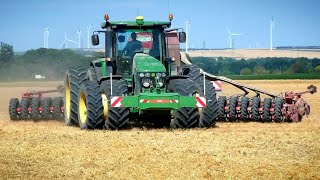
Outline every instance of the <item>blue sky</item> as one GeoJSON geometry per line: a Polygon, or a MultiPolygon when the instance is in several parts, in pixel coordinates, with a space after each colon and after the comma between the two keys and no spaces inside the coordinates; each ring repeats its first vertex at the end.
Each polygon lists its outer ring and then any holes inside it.
{"type": "MultiPolygon", "coordinates": [[[[290,45],[295,46],[316,45],[320,45],[320,0],[314,0],[204,0],[191,1],[177,0],[170,0],[170,11],[174,14],[173,27],[181,27],[185,28],[185,22],[189,17],[191,22],[190,39],[190,47],[202,48],[204,40],[207,48],[228,48],[228,32],[227,34],[226,25],[233,33],[243,33],[244,35],[236,38],[235,43],[235,48],[249,48],[247,47],[269,48],[269,21],[273,15],[275,21],[274,38],[274,46],[283,46],[290,45]]],[[[92,25],[92,30],[99,30],[104,14],[108,13],[111,20],[134,20],[137,14],[137,10],[139,7],[139,14],[144,16],[145,20],[167,20],[169,11],[168,4],[168,0],[115,0],[111,1],[95,0],[0,0],[0,15],[1,19],[0,30],[0,41],[8,43],[13,45],[16,51],[21,51],[43,47],[43,34],[42,29],[47,26],[50,28],[49,48],[58,48],[61,43],[64,39],[64,33],[67,33],[70,39],[77,40],[76,30],[82,30],[82,36],[83,46],[87,47],[87,33],[86,26],[92,25]]],[[[70,48],[78,46],[70,44],[70,48]]]]}

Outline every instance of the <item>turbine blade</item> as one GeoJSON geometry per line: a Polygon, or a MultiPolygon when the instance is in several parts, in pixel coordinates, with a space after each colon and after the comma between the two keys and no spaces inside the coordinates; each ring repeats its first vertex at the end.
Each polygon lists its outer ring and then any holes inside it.
{"type": "Polygon", "coordinates": [[[77,44],[79,43],[70,39],[66,40],[68,41],[76,44],[77,44]]]}
{"type": "Polygon", "coordinates": [[[62,42],[59,46],[61,48],[65,45],[66,41],[66,40],[62,42]]]}
{"type": "Polygon", "coordinates": [[[232,34],[229,28],[226,26],[226,28],[229,34],[232,34]]]}

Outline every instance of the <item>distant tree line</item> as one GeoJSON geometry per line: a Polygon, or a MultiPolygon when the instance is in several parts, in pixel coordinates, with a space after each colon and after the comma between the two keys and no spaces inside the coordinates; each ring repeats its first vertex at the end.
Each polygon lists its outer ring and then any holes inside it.
{"type": "Polygon", "coordinates": [[[87,57],[79,53],[76,53],[71,50],[65,49],[61,50],[53,49],[46,49],[44,48],[28,50],[24,54],[20,55],[14,55],[13,47],[11,45],[1,42],[0,49],[0,81],[7,81],[34,80],[36,75],[38,74],[46,77],[45,80],[63,80],[65,73],[68,68],[82,66],[89,66],[89,62],[99,57],[103,56],[103,53],[95,53],[91,56],[87,57]]]}
{"type": "Polygon", "coordinates": [[[312,73],[319,72],[319,79],[320,77],[320,59],[314,58],[316,59],[300,58],[266,58],[250,59],[246,60],[244,59],[238,60],[231,58],[226,58],[218,57],[220,58],[197,57],[193,57],[192,60],[193,64],[197,65],[207,72],[217,75],[250,75],[273,74],[285,74],[308,73],[312,73]]]}
{"type": "MultiPolygon", "coordinates": [[[[84,55],[84,52],[76,52],[66,49],[61,50],[53,49],[44,49],[44,48],[28,50],[23,54],[15,56],[13,46],[2,42],[0,43],[0,81],[19,81],[34,80],[37,74],[44,76],[46,80],[62,80],[67,69],[73,67],[82,66],[87,67],[91,61],[103,56],[103,52],[90,52],[90,56],[84,55]]],[[[230,58],[224,58],[192,57],[192,62],[208,72],[217,75],[254,75],[277,74],[317,73],[319,73],[320,78],[320,59],[294,58],[264,58],[244,60],[245,59],[238,60],[230,58]]]]}

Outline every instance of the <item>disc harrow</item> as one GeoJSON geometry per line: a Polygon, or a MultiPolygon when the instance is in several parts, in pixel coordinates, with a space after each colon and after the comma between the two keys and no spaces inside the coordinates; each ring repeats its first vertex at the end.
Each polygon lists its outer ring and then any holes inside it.
{"type": "Polygon", "coordinates": [[[22,94],[21,100],[18,98],[11,98],[9,104],[9,115],[11,120],[27,120],[31,119],[37,121],[44,119],[44,120],[55,119],[62,120],[64,117],[63,97],[44,97],[44,94],[54,93],[58,93],[62,94],[63,90],[62,86],[58,86],[56,90],[38,91],[30,91],[22,94]]]}
{"type": "MultiPolygon", "coordinates": [[[[219,76],[215,76],[200,70],[200,73],[205,81],[215,81],[220,80],[236,87],[244,92],[243,94],[233,95],[229,97],[223,96],[217,97],[217,121],[224,122],[260,122],[267,123],[274,122],[278,123],[285,122],[298,122],[302,121],[303,116],[308,116],[310,113],[310,106],[302,97],[303,94],[313,94],[317,92],[317,87],[313,85],[308,86],[306,91],[300,92],[287,92],[277,95],[263,90],[239,83],[225,77],[219,76]],[[257,94],[251,97],[248,96],[250,90],[257,94]],[[262,99],[261,94],[265,95],[266,97],[262,99]]],[[[56,90],[40,91],[31,91],[22,94],[21,101],[17,98],[11,98],[9,104],[9,114],[11,120],[23,120],[32,119],[36,121],[53,119],[62,120],[64,119],[64,99],[61,97],[44,97],[44,94],[53,93],[61,93],[65,90],[62,86],[58,86],[56,90]]]]}
{"type": "Polygon", "coordinates": [[[268,123],[269,122],[300,122],[303,116],[310,114],[310,106],[303,100],[301,96],[308,93],[313,94],[317,92],[317,87],[313,85],[310,85],[305,92],[287,92],[282,94],[278,96],[272,96],[262,99],[258,96],[248,97],[244,95],[232,96],[229,97],[221,96],[218,99],[218,121],[231,122],[243,122],[252,121],[268,123]]]}

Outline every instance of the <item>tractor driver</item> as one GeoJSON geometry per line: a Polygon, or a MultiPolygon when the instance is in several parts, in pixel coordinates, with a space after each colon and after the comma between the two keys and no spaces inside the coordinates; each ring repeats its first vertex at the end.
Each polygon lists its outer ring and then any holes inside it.
{"type": "Polygon", "coordinates": [[[142,50],[142,42],[141,42],[137,40],[137,36],[135,32],[132,32],[131,35],[132,40],[128,42],[125,48],[123,49],[123,53],[128,56],[134,56],[134,54],[138,51],[142,50]]]}

